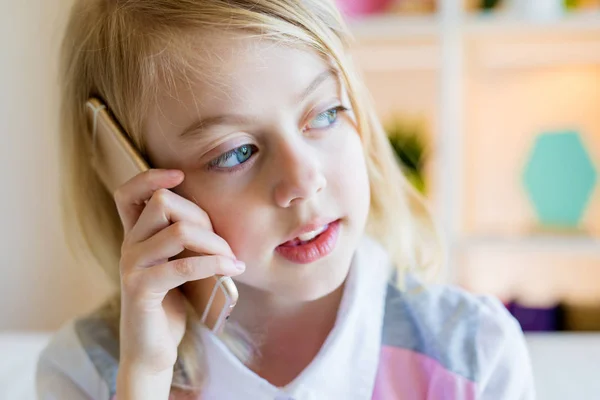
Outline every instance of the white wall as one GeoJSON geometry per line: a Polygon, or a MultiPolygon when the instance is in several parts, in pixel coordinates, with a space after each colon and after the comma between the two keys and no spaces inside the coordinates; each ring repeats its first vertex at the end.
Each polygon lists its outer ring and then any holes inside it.
{"type": "Polygon", "coordinates": [[[60,224],[58,197],[57,88],[57,53],[63,27],[71,0],[0,0],[0,131],[1,135],[0,154],[0,330],[17,329],[55,329],[68,318],[96,307],[108,292],[107,282],[101,274],[84,265],[76,265],[66,249],[60,224]]]}

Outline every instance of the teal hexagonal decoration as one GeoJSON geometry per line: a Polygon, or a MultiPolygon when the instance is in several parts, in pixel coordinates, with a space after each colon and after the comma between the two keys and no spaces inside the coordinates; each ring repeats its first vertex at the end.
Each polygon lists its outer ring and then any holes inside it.
{"type": "Polygon", "coordinates": [[[546,132],[538,136],[532,150],[525,169],[523,179],[526,190],[538,216],[540,223],[546,226],[565,228],[572,228],[578,225],[589,201],[597,181],[597,173],[587,151],[578,133],[573,131],[546,132]]]}

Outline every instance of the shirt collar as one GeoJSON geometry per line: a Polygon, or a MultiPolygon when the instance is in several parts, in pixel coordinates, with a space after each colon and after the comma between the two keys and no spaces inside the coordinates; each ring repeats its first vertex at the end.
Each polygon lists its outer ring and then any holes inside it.
{"type": "Polygon", "coordinates": [[[208,368],[208,378],[203,391],[203,399],[238,399],[242,398],[307,400],[314,399],[370,399],[373,391],[379,358],[386,289],[390,270],[390,262],[383,248],[371,238],[365,236],[361,241],[352,260],[334,327],[315,358],[291,383],[284,387],[276,387],[250,370],[233,355],[221,340],[205,327],[200,327],[208,368]]]}

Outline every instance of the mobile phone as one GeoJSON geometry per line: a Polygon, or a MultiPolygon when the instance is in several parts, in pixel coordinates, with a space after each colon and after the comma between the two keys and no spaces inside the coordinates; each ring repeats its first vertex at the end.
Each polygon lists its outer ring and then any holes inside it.
{"type": "MultiPolygon", "coordinates": [[[[107,189],[112,193],[123,184],[138,174],[150,168],[149,164],[138,151],[103,101],[93,96],[85,103],[89,132],[91,133],[92,147],[91,165],[107,189]]],[[[201,285],[200,305],[198,309],[204,312],[199,316],[202,323],[215,333],[220,332],[238,300],[238,291],[232,279],[226,276],[216,275],[196,282],[201,285]]]]}

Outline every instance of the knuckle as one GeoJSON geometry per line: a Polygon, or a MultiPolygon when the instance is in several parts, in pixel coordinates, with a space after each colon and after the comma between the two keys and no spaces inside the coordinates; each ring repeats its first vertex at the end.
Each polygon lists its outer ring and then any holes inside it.
{"type": "Polygon", "coordinates": [[[170,195],[169,190],[164,188],[160,188],[155,191],[152,196],[151,201],[158,206],[162,207],[166,207],[168,203],[169,193],[170,195]]]}
{"type": "Polygon", "coordinates": [[[113,198],[115,202],[119,204],[122,202],[123,198],[123,188],[124,187],[120,186],[113,192],[113,198]]]}
{"type": "Polygon", "coordinates": [[[185,221],[179,221],[171,225],[172,235],[177,239],[182,242],[186,242],[188,235],[188,233],[190,229],[188,225],[185,221]]]}
{"type": "Polygon", "coordinates": [[[120,264],[119,269],[120,267],[121,278],[125,274],[127,270],[129,270],[130,257],[128,251],[122,245],[122,248],[120,260],[120,264]]]}
{"type": "Polygon", "coordinates": [[[226,267],[224,258],[219,256],[215,256],[214,259],[214,264],[215,272],[220,272],[224,271],[226,267]]]}
{"type": "Polygon", "coordinates": [[[132,241],[127,236],[123,241],[121,248],[121,260],[120,264],[122,269],[128,269],[131,267],[135,266],[136,258],[132,247],[130,243],[132,241]]]}
{"type": "Polygon", "coordinates": [[[204,224],[210,224],[210,219],[208,213],[203,209],[199,207],[198,206],[199,216],[204,224]]]}
{"type": "Polygon", "coordinates": [[[153,213],[165,214],[171,207],[172,200],[171,199],[172,194],[168,189],[162,188],[157,188],[153,193],[151,197],[148,202],[149,207],[153,213]]]}
{"type": "Polygon", "coordinates": [[[189,258],[181,258],[183,259],[178,259],[174,264],[174,270],[177,275],[184,277],[188,277],[192,275],[194,269],[194,265],[191,259],[189,258]]]}
{"type": "Polygon", "coordinates": [[[140,291],[141,281],[136,275],[130,272],[126,272],[121,274],[121,290],[126,293],[135,297],[138,293],[140,291]]]}
{"type": "Polygon", "coordinates": [[[125,279],[136,279],[132,277],[135,275],[136,267],[139,261],[137,255],[133,252],[131,248],[126,248],[122,251],[119,264],[119,269],[122,282],[125,279]]]}
{"type": "Polygon", "coordinates": [[[131,241],[130,235],[129,234],[125,234],[123,238],[123,241],[121,245],[121,254],[122,256],[128,253],[130,247],[131,241]]]}

